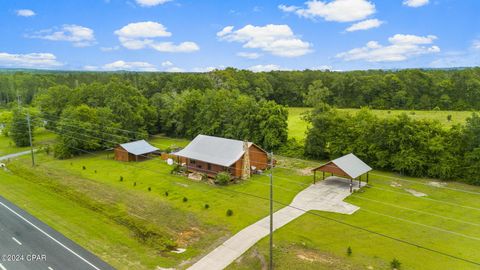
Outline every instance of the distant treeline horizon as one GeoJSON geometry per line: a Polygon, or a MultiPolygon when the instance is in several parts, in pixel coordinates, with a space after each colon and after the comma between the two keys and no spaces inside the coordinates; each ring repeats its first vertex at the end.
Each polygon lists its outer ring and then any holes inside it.
{"type": "Polygon", "coordinates": [[[272,100],[279,104],[294,107],[302,107],[309,106],[307,99],[311,85],[321,85],[329,90],[325,101],[330,105],[341,108],[359,108],[368,106],[373,109],[464,110],[480,110],[480,66],[471,68],[379,70],[351,71],[320,71],[316,70],[255,72],[230,68],[203,73],[130,72],[120,72],[56,71],[3,69],[0,73],[0,106],[15,102],[19,98],[22,103],[29,105],[34,101],[36,95],[45,91],[50,87],[62,85],[75,88],[81,85],[94,83],[107,84],[113,80],[136,88],[148,99],[157,93],[180,93],[187,90],[237,90],[258,100],[272,100]]]}

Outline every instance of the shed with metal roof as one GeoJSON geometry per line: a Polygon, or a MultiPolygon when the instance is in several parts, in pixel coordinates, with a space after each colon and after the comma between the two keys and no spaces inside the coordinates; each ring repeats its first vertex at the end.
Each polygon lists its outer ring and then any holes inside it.
{"type": "Polygon", "coordinates": [[[153,146],[144,140],[139,140],[137,141],[131,142],[117,145],[114,150],[115,160],[122,161],[141,161],[147,159],[148,155],[157,152],[159,149],[153,146]]]}
{"type": "MultiPolygon", "coordinates": [[[[360,185],[362,175],[366,175],[366,180],[368,184],[368,172],[372,170],[372,168],[352,153],[346,155],[333,160],[312,170],[314,173],[314,184],[316,181],[316,172],[320,170],[323,174],[323,179],[325,179],[325,173],[331,173],[331,175],[335,175],[348,178],[353,182],[353,179],[357,179],[360,185]]],[[[350,188],[352,192],[352,183],[350,188]]]]}

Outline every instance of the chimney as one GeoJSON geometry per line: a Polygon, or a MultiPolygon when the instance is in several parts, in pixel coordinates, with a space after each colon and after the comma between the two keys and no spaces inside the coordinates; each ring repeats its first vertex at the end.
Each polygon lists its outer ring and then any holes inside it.
{"type": "Polygon", "coordinates": [[[251,173],[250,164],[249,149],[248,142],[246,141],[243,142],[243,147],[244,153],[243,157],[242,176],[242,180],[246,180],[249,179],[251,173]]]}

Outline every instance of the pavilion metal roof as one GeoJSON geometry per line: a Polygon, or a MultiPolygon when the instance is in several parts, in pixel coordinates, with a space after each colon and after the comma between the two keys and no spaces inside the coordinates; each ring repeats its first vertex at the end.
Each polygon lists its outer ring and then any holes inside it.
{"type": "Polygon", "coordinates": [[[120,146],[128,152],[135,155],[142,155],[154,152],[159,150],[159,149],[149,144],[147,141],[143,140],[138,140],[140,141],[129,142],[131,143],[120,144],[120,146]]]}
{"type": "Polygon", "coordinates": [[[329,164],[332,163],[334,164],[343,171],[350,177],[353,178],[357,178],[357,177],[366,173],[372,170],[372,168],[365,163],[360,159],[352,153],[346,155],[333,160],[326,164],[319,167],[314,170],[316,170],[329,164]]]}
{"type": "MultiPolygon", "coordinates": [[[[184,149],[171,154],[187,158],[206,162],[227,167],[231,166],[243,156],[244,152],[243,146],[245,142],[238,140],[230,139],[212,136],[202,135],[197,135],[184,149]]],[[[248,148],[254,143],[248,142],[248,148]]]]}

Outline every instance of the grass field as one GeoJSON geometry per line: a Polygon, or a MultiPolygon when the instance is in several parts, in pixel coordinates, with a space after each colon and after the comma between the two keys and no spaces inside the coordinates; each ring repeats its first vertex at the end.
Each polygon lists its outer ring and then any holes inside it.
{"type": "MultiPolygon", "coordinates": [[[[374,115],[382,118],[398,116],[405,113],[414,119],[429,119],[438,121],[447,128],[455,124],[464,123],[467,118],[473,113],[469,111],[425,111],[413,110],[415,111],[407,110],[371,110],[374,115]],[[452,115],[451,121],[448,121],[447,116],[452,115]]],[[[301,118],[303,114],[312,109],[308,108],[302,108],[294,107],[289,109],[289,117],[288,121],[289,131],[289,136],[298,140],[303,140],[306,131],[309,125],[301,118]]],[[[355,113],[360,109],[338,109],[338,111],[346,113],[355,113]]]]}
{"type": "MultiPolygon", "coordinates": [[[[14,143],[11,138],[5,136],[0,134],[0,156],[23,151],[30,149],[30,147],[16,147],[14,143]]],[[[52,133],[42,128],[38,128],[35,130],[34,141],[34,146],[38,146],[40,145],[49,143],[54,141],[55,137],[56,136],[52,133]]]]}
{"type": "MultiPolygon", "coordinates": [[[[217,187],[170,174],[171,167],[159,159],[138,163],[123,163],[112,160],[111,153],[102,152],[95,155],[87,155],[69,160],[56,160],[44,154],[37,156],[39,166],[32,170],[27,157],[8,164],[13,173],[0,172],[0,194],[12,201],[120,269],[153,269],[158,266],[185,268],[196,258],[205,254],[234,233],[268,214],[268,202],[243,193],[268,198],[268,177],[259,175],[246,182],[226,187],[217,187]],[[159,250],[157,246],[138,238],[138,228],[150,230],[169,237],[181,247],[187,247],[186,253],[178,254],[159,250]],[[234,215],[228,218],[225,213],[227,209],[233,209],[234,215]],[[204,208],[205,203],[211,206],[208,210],[204,208]],[[118,220],[130,221],[126,225],[118,220]]],[[[376,172],[371,177],[371,185],[346,200],[362,208],[352,216],[320,212],[313,213],[411,242],[474,261],[480,261],[480,206],[480,188],[456,183],[445,184],[448,188],[466,190],[470,193],[429,186],[429,180],[407,178],[415,183],[392,179],[393,174],[376,172]],[[427,199],[414,196],[405,190],[411,189],[428,194],[427,199]]],[[[400,259],[403,269],[478,269],[471,265],[431,252],[312,215],[307,214],[275,232],[275,253],[276,269],[385,269],[393,258],[400,259]],[[352,256],[346,256],[347,246],[352,248],[352,256]]],[[[275,200],[288,204],[297,193],[308,185],[312,178],[306,172],[318,163],[280,158],[278,167],[275,171],[275,200]]],[[[242,259],[231,265],[229,269],[261,269],[268,257],[267,247],[268,239],[264,239],[244,255],[242,259]]],[[[187,141],[159,137],[152,140],[152,144],[163,147],[185,145],[187,141]]]]}

